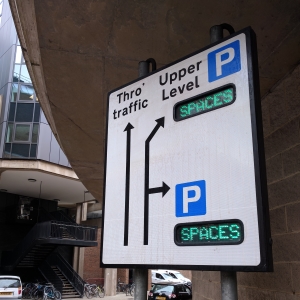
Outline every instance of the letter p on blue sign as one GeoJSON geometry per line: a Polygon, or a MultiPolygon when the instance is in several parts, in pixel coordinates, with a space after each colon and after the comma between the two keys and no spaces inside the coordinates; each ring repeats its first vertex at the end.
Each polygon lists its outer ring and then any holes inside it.
{"type": "Polygon", "coordinates": [[[205,180],[200,181],[188,182],[187,183],[177,184],[175,189],[176,191],[176,217],[181,217],[201,215],[206,215],[206,189],[205,180]]]}
{"type": "Polygon", "coordinates": [[[241,70],[240,44],[239,39],[218,49],[208,53],[208,79],[210,83],[214,81],[232,74],[237,72],[241,70]]]}

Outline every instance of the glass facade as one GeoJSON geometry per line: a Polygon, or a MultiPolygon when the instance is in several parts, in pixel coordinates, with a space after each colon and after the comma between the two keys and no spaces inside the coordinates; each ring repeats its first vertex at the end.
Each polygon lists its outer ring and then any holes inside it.
{"type": "Polygon", "coordinates": [[[68,167],[70,167],[69,161],[60,147],[54,135],[42,110],[34,89],[24,58],[14,25],[9,6],[8,0],[0,0],[0,94],[0,159],[24,159],[41,160],[68,167]]]}
{"type": "Polygon", "coordinates": [[[39,126],[41,110],[24,60],[20,46],[16,45],[14,68],[12,79],[10,98],[10,103],[8,113],[8,120],[3,157],[6,158],[28,158],[32,159],[37,157],[37,147],[39,131],[39,126]]]}
{"type": "Polygon", "coordinates": [[[2,15],[3,7],[3,1],[0,0],[0,26],[1,24],[2,15]]]}

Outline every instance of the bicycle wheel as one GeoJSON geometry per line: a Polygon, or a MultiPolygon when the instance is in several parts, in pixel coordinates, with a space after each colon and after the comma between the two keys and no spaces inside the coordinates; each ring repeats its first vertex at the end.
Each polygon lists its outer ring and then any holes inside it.
{"type": "Polygon", "coordinates": [[[127,285],[126,289],[125,293],[126,291],[126,296],[130,295],[130,287],[128,286],[127,285]]]}
{"type": "Polygon", "coordinates": [[[32,298],[36,300],[43,299],[43,291],[41,291],[37,289],[34,293],[32,298]]]}
{"type": "Polygon", "coordinates": [[[92,284],[91,286],[90,284],[90,290],[92,297],[94,297],[98,295],[98,288],[96,284],[92,284]]]}
{"type": "Polygon", "coordinates": [[[101,298],[103,298],[105,294],[104,289],[104,288],[99,286],[98,289],[98,296],[101,298]]]}
{"type": "Polygon", "coordinates": [[[134,296],[135,285],[134,287],[133,285],[130,289],[130,295],[133,296],[134,296]]]}
{"type": "Polygon", "coordinates": [[[55,290],[54,293],[54,298],[57,300],[61,300],[61,293],[59,291],[55,290]]]}
{"type": "Polygon", "coordinates": [[[90,299],[91,297],[92,299],[92,295],[90,289],[87,288],[86,287],[84,292],[86,297],[90,299]]]}
{"type": "Polygon", "coordinates": [[[28,299],[32,297],[30,297],[30,293],[31,289],[29,287],[25,287],[22,292],[22,298],[24,299],[28,299]]]}
{"type": "Polygon", "coordinates": [[[51,299],[51,295],[53,294],[53,289],[51,287],[47,286],[44,288],[43,295],[43,300],[47,300],[48,298],[51,299]]]}

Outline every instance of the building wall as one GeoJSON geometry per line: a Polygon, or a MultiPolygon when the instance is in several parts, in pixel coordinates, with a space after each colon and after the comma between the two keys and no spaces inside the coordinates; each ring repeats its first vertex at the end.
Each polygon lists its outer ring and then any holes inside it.
{"type": "Polygon", "coordinates": [[[90,278],[104,279],[104,269],[100,268],[100,257],[101,237],[101,232],[102,232],[101,228],[98,228],[98,233],[97,238],[98,246],[96,247],[87,247],[85,248],[84,257],[84,264],[83,279],[86,280],[90,278]]]}
{"type": "MultiPolygon", "coordinates": [[[[300,64],[296,69],[282,80],[262,101],[262,107],[264,136],[270,213],[271,231],[273,242],[273,251],[274,273],[244,273],[240,272],[237,274],[239,299],[246,300],[264,299],[277,300],[300,300],[300,192],[300,68],[300,64]]],[[[221,299],[220,272],[211,272],[193,271],[193,299],[201,300],[208,299],[221,299]]]]}
{"type": "Polygon", "coordinates": [[[117,271],[117,275],[118,281],[122,282],[120,283],[124,283],[128,284],[129,282],[129,269],[118,269],[117,271]]]}

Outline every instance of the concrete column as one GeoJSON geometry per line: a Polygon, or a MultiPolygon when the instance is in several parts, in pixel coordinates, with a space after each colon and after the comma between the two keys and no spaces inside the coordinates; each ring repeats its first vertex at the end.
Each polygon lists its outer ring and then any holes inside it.
{"type": "Polygon", "coordinates": [[[73,267],[74,271],[78,273],[78,261],[79,251],[79,247],[74,247],[73,258],[73,267]]]}
{"type": "Polygon", "coordinates": [[[147,289],[148,291],[151,290],[152,282],[152,276],[151,269],[148,269],[148,282],[147,289]]]}
{"type": "MultiPolygon", "coordinates": [[[[73,268],[78,274],[78,270],[79,254],[79,247],[74,247],[73,260],[73,268]]],[[[80,224],[81,220],[81,204],[76,204],[76,211],[75,222],[78,224],[80,224]]]]}
{"type": "Polygon", "coordinates": [[[84,262],[84,254],[85,248],[83,247],[77,247],[79,248],[78,263],[78,270],[77,272],[81,278],[83,278],[84,262]]]}
{"type": "Polygon", "coordinates": [[[105,295],[108,296],[112,296],[116,295],[117,277],[117,269],[107,268],[106,268],[104,272],[104,281],[105,295]]]}

